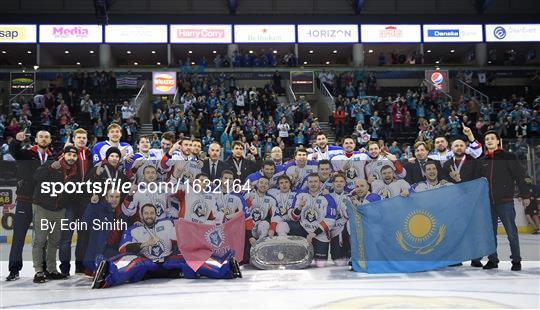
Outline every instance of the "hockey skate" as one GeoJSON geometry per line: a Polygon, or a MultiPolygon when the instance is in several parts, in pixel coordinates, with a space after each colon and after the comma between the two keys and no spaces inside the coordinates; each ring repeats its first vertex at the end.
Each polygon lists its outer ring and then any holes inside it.
{"type": "Polygon", "coordinates": [[[91,287],[91,289],[96,289],[103,288],[104,282],[105,284],[105,279],[108,273],[108,264],[106,260],[102,260],[96,270],[91,287]]]}
{"type": "Polygon", "coordinates": [[[232,278],[242,278],[242,275],[239,264],[238,263],[234,258],[230,258],[228,261],[232,275],[232,278]]]}

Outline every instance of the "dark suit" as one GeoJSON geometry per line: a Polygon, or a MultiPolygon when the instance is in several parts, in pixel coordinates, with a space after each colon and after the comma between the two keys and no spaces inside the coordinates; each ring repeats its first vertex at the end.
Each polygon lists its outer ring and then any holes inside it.
{"type": "Polygon", "coordinates": [[[427,158],[422,165],[420,160],[416,159],[414,163],[407,162],[405,165],[406,175],[405,179],[410,185],[427,180],[424,174],[425,170],[425,163],[432,162],[436,163],[436,168],[437,166],[438,172],[439,180],[444,178],[441,172],[441,168],[438,162],[428,159],[427,158]]]}
{"type": "Polygon", "coordinates": [[[221,179],[221,175],[224,170],[230,170],[234,172],[234,171],[229,164],[223,161],[219,160],[216,163],[216,168],[217,172],[211,171],[211,169],[212,165],[210,164],[211,160],[209,159],[205,159],[207,160],[204,160],[203,166],[201,170],[202,173],[207,174],[211,182],[217,179],[221,179]]]}
{"type": "MultiPolygon", "coordinates": [[[[460,174],[461,182],[460,183],[470,181],[480,177],[480,173],[478,163],[479,162],[469,155],[465,155],[466,157],[464,162],[460,170],[460,174]]],[[[450,177],[451,167],[455,166],[459,167],[460,163],[459,161],[455,161],[453,157],[452,159],[448,160],[444,163],[443,169],[443,173],[441,177],[445,179],[450,182],[459,183],[450,177]]]]}
{"type": "Polygon", "coordinates": [[[251,160],[244,158],[243,157],[240,161],[236,161],[237,165],[241,168],[240,169],[241,174],[239,176],[237,173],[237,169],[235,163],[235,161],[231,155],[226,161],[226,162],[232,169],[234,174],[234,178],[239,180],[243,182],[246,178],[249,175],[259,170],[259,164],[251,160]]]}

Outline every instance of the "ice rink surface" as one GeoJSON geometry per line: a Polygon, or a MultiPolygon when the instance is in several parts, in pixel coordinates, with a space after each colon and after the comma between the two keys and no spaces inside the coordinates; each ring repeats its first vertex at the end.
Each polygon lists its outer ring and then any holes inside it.
{"type": "MultiPolygon", "coordinates": [[[[453,267],[435,271],[406,274],[368,274],[352,272],[343,267],[312,268],[301,270],[284,270],[264,271],[243,267],[243,279],[215,280],[204,279],[192,280],[182,279],[168,280],[154,279],[107,289],[89,290],[91,279],[81,275],[72,276],[66,280],[58,280],[39,285],[32,282],[33,272],[31,261],[25,261],[20,280],[6,283],[8,246],[4,243],[1,247],[1,308],[148,308],[175,308],[179,309],[194,308],[275,308],[414,308],[540,308],[540,235],[519,235],[523,259],[523,270],[519,272],[510,271],[510,261],[501,262],[498,269],[488,271],[470,267],[468,263],[460,267],[453,267]]],[[[505,237],[499,237],[499,255],[501,259],[509,257],[509,247],[505,237]]],[[[30,260],[30,246],[25,246],[25,260],[30,260]]]]}

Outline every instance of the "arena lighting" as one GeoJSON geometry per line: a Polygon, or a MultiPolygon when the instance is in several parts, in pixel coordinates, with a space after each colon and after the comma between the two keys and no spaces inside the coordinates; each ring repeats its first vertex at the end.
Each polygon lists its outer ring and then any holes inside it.
{"type": "Polygon", "coordinates": [[[215,50],[212,51],[213,54],[217,54],[217,51],[215,50]]]}
{"type": "Polygon", "coordinates": [[[249,50],[249,53],[252,54],[253,52],[253,50],[249,50]]]}
{"type": "Polygon", "coordinates": [[[159,65],[157,66],[161,65],[161,62],[157,62],[156,65],[159,65]]]}
{"type": "Polygon", "coordinates": [[[368,49],[368,53],[370,53],[370,54],[374,52],[371,48],[369,51],[368,49]]]}
{"type": "Polygon", "coordinates": [[[428,48],[427,53],[431,53],[431,49],[430,51],[428,48]]]}
{"type": "Polygon", "coordinates": [[[136,66],[138,65],[138,62],[136,62],[132,63],[136,66]]]}
{"type": "Polygon", "coordinates": [[[325,64],[327,64],[327,65],[331,63],[328,61],[326,61],[325,64]]]}
{"type": "Polygon", "coordinates": [[[441,62],[438,60],[434,63],[439,64],[441,62]]]}
{"type": "Polygon", "coordinates": [[[492,62],[493,61],[488,61],[488,64],[491,64],[492,62]]]}
{"type": "Polygon", "coordinates": [[[154,51],[151,51],[152,54],[156,54],[156,51],[152,50],[154,51]]]}
{"type": "Polygon", "coordinates": [[[131,54],[132,52],[129,50],[126,51],[127,54],[131,54]]]}
{"type": "Polygon", "coordinates": [[[69,50],[65,50],[65,54],[69,54],[70,53],[69,50]]]}
{"type": "Polygon", "coordinates": [[[18,65],[22,66],[22,62],[19,62],[18,65]]]}
{"type": "Polygon", "coordinates": [[[94,51],[92,50],[89,51],[90,54],[94,54],[94,51]]]}
{"type": "Polygon", "coordinates": [[[456,50],[452,49],[451,48],[450,53],[454,53],[455,51],[456,50]]]}
{"type": "Polygon", "coordinates": [[[27,52],[28,54],[32,54],[32,51],[28,50],[27,52]]]}
{"type": "Polygon", "coordinates": [[[8,51],[2,50],[2,54],[6,54],[7,52],[8,51]]]}
{"type": "Polygon", "coordinates": [[[35,65],[33,67],[34,70],[38,70],[39,68],[39,66],[35,65]]]}
{"type": "Polygon", "coordinates": [[[315,52],[312,50],[310,50],[309,53],[312,54],[315,52]]]}
{"type": "Polygon", "coordinates": [[[194,53],[190,50],[187,52],[190,54],[194,53]]]}
{"type": "Polygon", "coordinates": [[[79,62],[77,62],[76,65],[81,65],[81,63],[79,62]]]}
{"type": "Polygon", "coordinates": [[[303,62],[304,66],[305,65],[309,63],[306,61],[303,62]]]}
{"type": "Polygon", "coordinates": [[[440,70],[440,67],[437,67],[434,69],[439,70],[440,70]]]}
{"type": "Polygon", "coordinates": [[[277,50],[273,50],[273,53],[276,54],[277,54],[277,50]]]}
{"type": "Polygon", "coordinates": [[[337,50],[333,50],[333,54],[337,54],[338,51],[337,50]]]}
{"type": "Polygon", "coordinates": [[[195,65],[196,63],[195,62],[191,62],[191,65],[195,65]]]}

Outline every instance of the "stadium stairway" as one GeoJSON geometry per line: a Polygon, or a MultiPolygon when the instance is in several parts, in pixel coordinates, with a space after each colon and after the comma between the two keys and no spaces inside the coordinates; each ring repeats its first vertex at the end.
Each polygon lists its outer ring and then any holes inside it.
{"type": "Polygon", "coordinates": [[[142,123],[139,132],[139,136],[151,136],[153,133],[153,128],[152,123],[142,123]]]}

